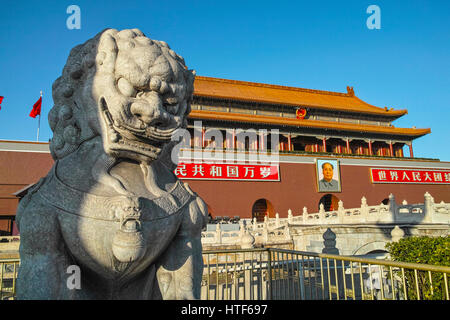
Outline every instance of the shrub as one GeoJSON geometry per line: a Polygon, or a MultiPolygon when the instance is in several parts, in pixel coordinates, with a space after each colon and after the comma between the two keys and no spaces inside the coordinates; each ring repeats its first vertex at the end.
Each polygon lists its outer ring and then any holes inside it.
{"type": "MultiPolygon", "coordinates": [[[[390,255],[392,260],[404,262],[445,266],[450,266],[450,236],[444,237],[412,237],[404,238],[397,242],[387,243],[386,248],[390,255]]],[[[420,299],[436,299],[441,300],[446,298],[444,278],[443,273],[431,272],[431,284],[430,281],[430,276],[428,271],[418,271],[417,275],[419,286],[420,299]]],[[[405,270],[406,284],[408,299],[417,299],[417,292],[415,274],[413,270],[405,270]]],[[[397,273],[401,276],[401,271],[397,273]]]]}

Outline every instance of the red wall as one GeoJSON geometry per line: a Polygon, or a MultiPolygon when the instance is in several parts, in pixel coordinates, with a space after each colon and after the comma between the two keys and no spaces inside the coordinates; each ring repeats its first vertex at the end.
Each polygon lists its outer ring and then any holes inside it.
{"type": "Polygon", "coordinates": [[[8,215],[15,214],[16,208],[18,203],[17,198],[12,194],[30,184],[37,182],[41,177],[45,176],[53,164],[53,159],[49,153],[14,152],[0,152],[0,215],[8,215]]]}
{"type": "MultiPolygon", "coordinates": [[[[291,209],[294,215],[300,215],[305,205],[310,213],[318,212],[319,201],[322,196],[326,194],[317,192],[315,164],[288,163],[280,163],[281,182],[247,182],[186,180],[192,189],[200,195],[210,206],[213,216],[230,216],[239,215],[244,218],[251,218],[252,207],[255,201],[261,198],[265,198],[271,202],[275,212],[279,213],[280,217],[287,217],[288,209],[291,209]]],[[[398,204],[407,199],[407,203],[424,203],[424,192],[429,192],[434,198],[435,202],[450,202],[450,185],[394,184],[372,184],[368,166],[353,166],[341,164],[341,182],[342,192],[333,194],[343,202],[345,208],[360,207],[362,196],[366,197],[368,205],[378,205],[393,192],[398,204]]],[[[372,167],[380,167],[379,163],[372,167]]]]}
{"type": "Polygon", "coordinates": [[[12,194],[23,188],[38,181],[41,177],[45,176],[53,164],[53,160],[49,153],[14,152],[8,152],[0,151],[0,235],[7,234],[12,230],[14,235],[14,229],[13,221],[7,216],[11,216],[15,215],[18,203],[18,198],[12,194]]]}
{"type": "MultiPolygon", "coordinates": [[[[213,216],[233,216],[238,215],[244,218],[250,218],[253,204],[260,198],[268,199],[281,217],[286,217],[288,209],[292,209],[294,215],[300,214],[305,205],[309,213],[317,212],[319,200],[325,193],[317,193],[315,164],[289,163],[280,163],[281,182],[212,181],[192,180],[185,180],[207,203],[211,209],[213,216]]],[[[352,208],[360,206],[362,196],[366,197],[369,205],[377,205],[391,193],[395,195],[398,204],[405,199],[410,203],[423,203],[424,192],[429,192],[434,198],[436,202],[450,202],[450,185],[380,184],[371,184],[369,166],[353,166],[340,164],[342,193],[332,193],[344,202],[344,208],[352,208]]],[[[49,153],[16,152],[0,152],[0,215],[8,215],[15,214],[18,201],[12,194],[30,184],[38,181],[41,177],[45,176],[53,164],[53,160],[49,153]]],[[[381,161],[372,167],[382,167],[381,161]]],[[[433,167],[433,161],[429,165],[433,167]]]]}

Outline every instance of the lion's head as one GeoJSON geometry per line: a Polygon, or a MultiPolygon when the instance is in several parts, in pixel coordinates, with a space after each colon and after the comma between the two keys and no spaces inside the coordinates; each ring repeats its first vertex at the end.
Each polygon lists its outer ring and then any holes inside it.
{"type": "Polygon", "coordinates": [[[60,159],[77,149],[81,143],[100,135],[102,139],[105,153],[116,158],[126,158],[148,162],[155,160],[161,153],[163,149],[171,146],[170,142],[173,132],[180,127],[185,127],[193,91],[194,72],[186,68],[183,58],[178,55],[164,42],[149,39],[138,29],[124,30],[106,29],[85,43],[72,49],[62,74],[53,84],[53,97],[55,104],[49,114],[49,122],[54,135],[49,146],[54,159],[60,159]]]}

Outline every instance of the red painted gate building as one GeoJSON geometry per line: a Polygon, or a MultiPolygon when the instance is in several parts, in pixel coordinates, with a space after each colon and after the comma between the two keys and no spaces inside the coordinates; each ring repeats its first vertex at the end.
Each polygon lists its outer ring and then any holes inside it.
{"type": "MultiPolygon", "coordinates": [[[[405,115],[408,111],[377,107],[360,100],[350,86],[345,93],[333,92],[239,81],[198,76],[195,81],[194,95],[188,120],[188,128],[176,174],[187,182],[207,203],[213,217],[222,216],[263,219],[264,215],[272,217],[278,212],[281,218],[286,216],[289,208],[298,216],[306,205],[309,212],[316,212],[322,202],[327,210],[337,208],[337,201],[342,200],[346,208],[359,207],[364,196],[370,206],[386,202],[391,192],[398,201],[406,200],[410,203],[422,203],[425,192],[429,192],[437,202],[450,202],[450,163],[437,159],[417,158],[413,151],[413,140],[430,133],[431,129],[399,128],[392,124],[398,118],[405,115]]],[[[27,187],[46,175],[53,163],[47,143],[37,142],[0,141],[0,234],[14,234],[14,217],[19,198],[27,187]]]]}

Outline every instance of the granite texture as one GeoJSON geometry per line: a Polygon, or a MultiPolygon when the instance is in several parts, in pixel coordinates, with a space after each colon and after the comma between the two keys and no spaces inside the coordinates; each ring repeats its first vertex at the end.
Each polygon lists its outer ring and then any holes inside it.
{"type": "Polygon", "coordinates": [[[61,76],[53,84],[54,106],[49,113],[48,119],[53,133],[50,148],[55,164],[48,174],[32,187],[19,204],[16,219],[21,236],[20,253],[21,261],[17,283],[17,299],[199,299],[203,268],[202,251],[200,236],[208,216],[206,204],[172,173],[177,164],[172,162],[171,152],[177,142],[171,139],[175,130],[186,127],[186,118],[190,111],[195,73],[187,69],[183,58],[178,55],[164,42],[150,39],[137,29],[125,30],[106,29],[88,41],[72,49],[61,76]],[[77,275],[80,283],[76,285],[77,275]]]}

